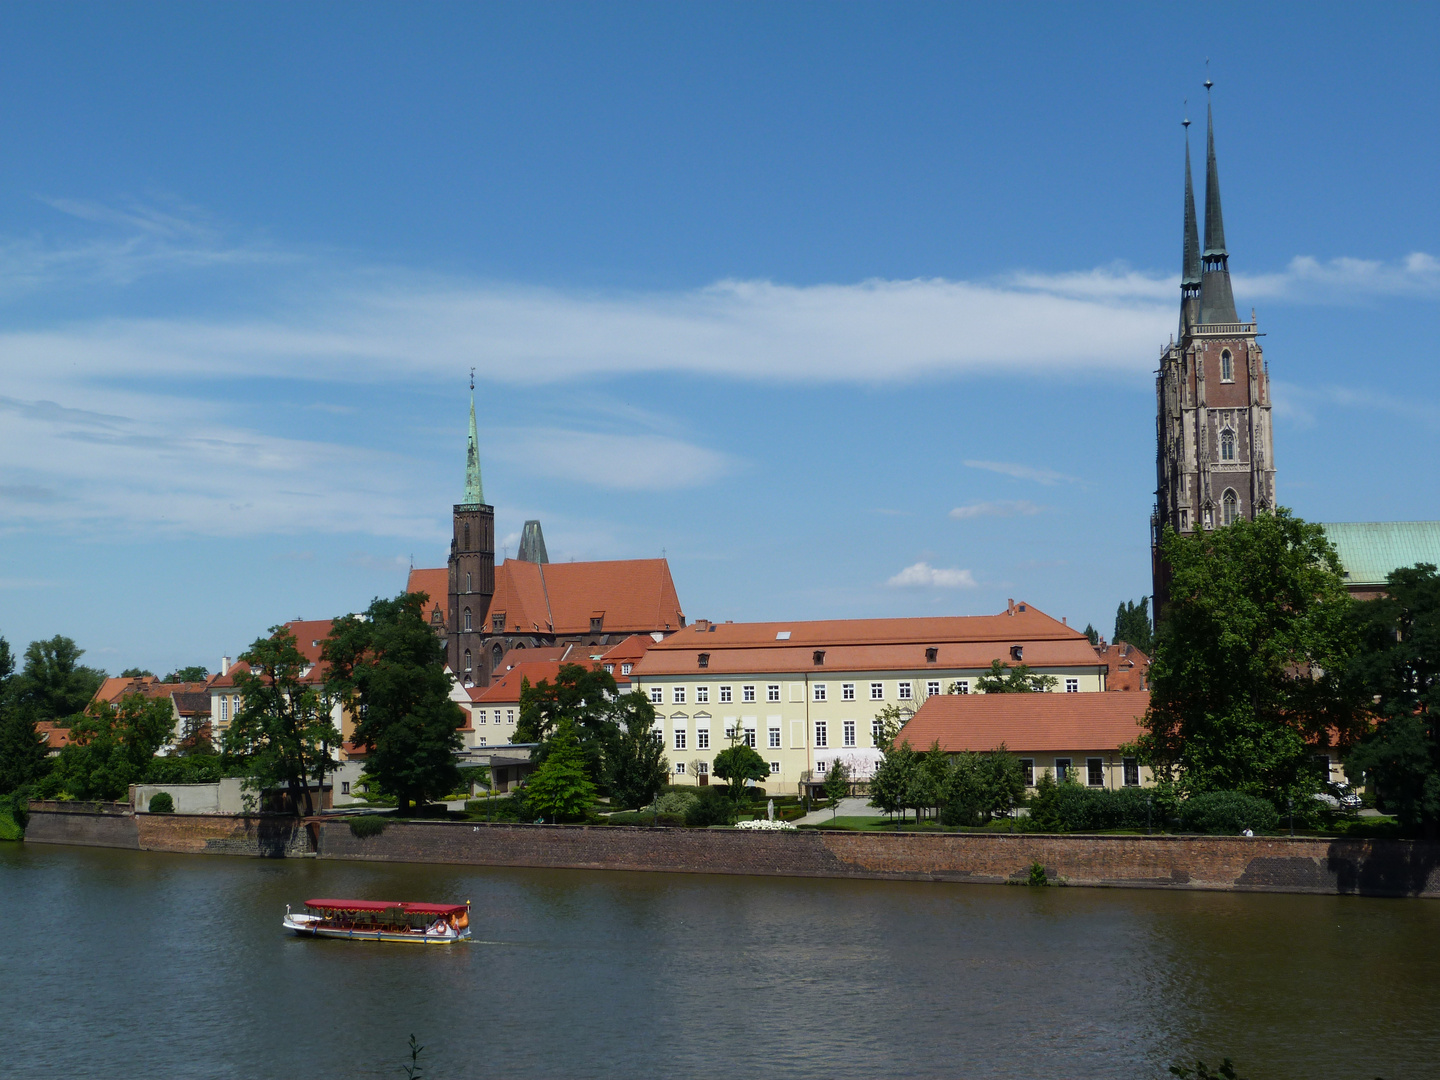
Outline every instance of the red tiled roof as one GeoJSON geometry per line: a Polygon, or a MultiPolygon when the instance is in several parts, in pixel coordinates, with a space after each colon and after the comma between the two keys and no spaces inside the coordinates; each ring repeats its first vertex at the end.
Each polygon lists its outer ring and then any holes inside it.
{"type": "Polygon", "coordinates": [[[477,704],[518,704],[522,680],[527,679],[533,687],[542,680],[554,680],[560,667],[560,660],[549,660],[527,660],[516,664],[499,676],[487,687],[470,687],[469,691],[472,701],[477,704]]]}
{"type": "MultiPolygon", "coordinates": [[[[330,635],[333,625],[333,619],[319,620],[297,620],[283,624],[295,636],[297,649],[312,666],[307,682],[320,682],[323,678],[326,665],[319,663],[324,640],[330,635]]],[[[229,688],[235,685],[234,676],[237,671],[249,671],[248,665],[241,660],[230,665],[227,674],[212,677],[206,688],[229,688]]]]}
{"type": "Polygon", "coordinates": [[[701,652],[709,655],[706,670],[721,674],[811,671],[917,670],[931,667],[942,670],[984,670],[996,659],[1015,664],[1012,647],[1021,646],[1020,662],[1032,667],[1098,667],[1100,662],[1085,635],[1022,603],[1000,615],[756,623],[708,623],[703,620],[650,646],[635,672],[644,677],[695,672],[701,652]],[[814,652],[824,651],[823,664],[814,663],[814,652]],[[935,661],[927,660],[927,649],[937,649],[935,661]]]}
{"type": "Polygon", "coordinates": [[[602,634],[677,630],[685,621],[666,559],[648,559],[540,564],[508,559],[496,568],[496,589],[490,612],[504,614],[506,631],[582,634],[591,633],[591,618],[602,617],[602,634]]]}
{"type": "Polygon", "coordinates": [[[1139,691],[1147,689],[1150,658],[1137,648],[1126,643],[1120,642],[1095,649],[1101,661],[1107,666],[1106,689],[1113,691],[1139,691]]]}
{"type": "Polygon", "coordinates": [[[447,568],[427,569],[411,568],[405,591],[412,593],[425,593],[428,598],[423,607],[425,620],[433,623],[433,613],[439,610],[441,624],[447,619],[449,577],[447,568]]]}
{"type": "Polygon", "coordinates": [[[107,677],[91,700],[113,704],[123,697],[139,694],[151,699],[165,698],[173,694],[205,694],[215,678],[199,682],[164,683],[151,675],[135,678],[107,677]]]}
{"type": "Polygon", "coordinates": [[[69,744],[69,729],[61,726],[51,721],[37,721],[35,727],[38,734],[44,737],[48,750],[58,750],[69,744]]]}
{"type": "Polygon", "coordinates": [[[1149,693],[1068,693],[947,694],[929,697],[897,736],[916,750],[927,750],[936,740],[946,752],[991,750],[1002,743],[1016,753],[1058,751],[1113,751],[1142,734],[1138,722],[1149,705],[1149,693]]]}

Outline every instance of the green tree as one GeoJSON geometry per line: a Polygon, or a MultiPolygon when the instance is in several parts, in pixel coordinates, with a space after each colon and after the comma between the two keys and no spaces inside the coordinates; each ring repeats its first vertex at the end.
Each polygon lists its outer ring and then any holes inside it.
{"type": "Polygon", "coordinates": [[[1052,676],[1034,674],[1028,666],[1022,663],[1011,667],[996,658],[987,671],[976,680],[977,692],[995,693],[1044,692],[1057,685],[1058,680],[1052,676]]]}
{"type": "Polygon", "coordinates": [[[520,714],[513,738],[516,743],[539,743],[531,759],[542,764],[549,751],[549,740],[562,721],[569,720],[585,760],[587,773],[593,781],[602,781],[606,776],[605,761],[614,750],[628,717],[641,709],[633,694],[619,698],[614,676],[600,668],[577,664],[562,664],[553,681],[543,680],[533,686],[523,679],[520,694],[520,714]]]}
{"type": "Polygon", "coordinates": [[[46,741],[37,733],[34,717],[15,701],[15,659],[7,641],[0,636],[0,795],[7,795],[27,787],[46,772],[46,741]]]}
{"type": "Polygon", "coordinates": [[[190,666],[182,667],[168,674],[162,681],[168,683],[195,682],[205,682],[209,676],[208,668],[201,665],[192,665],[190,666]]]}
{"type": "Polygon", "coordinates": [[[1162,781],[1174,779],[1186,794],[1215,790],[1238,790],[1284,805],[1286,798],[1300,803],[1319,786],[1311,762],[1312,747],[1328,746],[1332,732],[1347,747],[1362,725],[1353,695],[1342,678],[1356,649],[1356,635],[1337,557],[1320,526],[1306,523],[1284,510],[1183,537],[1167,529],[1159,547],[1171,573],[1171,600],[1164,612],[1150,672],[1152,691],[1138,750],[1162,781]]]}
{"type": "Polygon", "coordinates": [[[1440,832],[1440,670],[1440,575],[1433,564],[1397,569],[1388,576],[1385,596],[1356,605],[1353,613],[1360,644],[1349,673],[1358,698],[1371,701],[1370,712],[1379,719],[1374,731],[1362,738],[1346,762],[1351,773],[1364,772],[1367,785],[1373,784],[1402,823],[1434,840],[1440,832]]]}
{"type": "Polygon", "coordinates": [[[326,688],[349,709],[355,721],[353,740],[367,748],[366,771],[386,793],[396,796],[399,813],[455,790],[462,781],[454,755],[462,744],[463,709],[450,698],[452,679],[445,667],[445,645],[423,617],[424,594],[405,593],[393,599],[375,599],[362,617],[345,616],[333,622],[332,632],[322,646],[322,660],[329,665],[326,688]]]}
{"type": "Polygon", "coordinates": [[[1139,649],[1148,655],[1152,651],[1154,639],[1149,612],[1149,596],[1141,598],[1138,604],[1132,601],[1123,602],[1118,606],[1112,642],[1125,642],[1139,649]]]}
{"type": "Polygon", "coordinates": [[[952,755],[943,788],[942,823],[948,825],[985,825],[997,814],[1007,813],[1024,801],[1025,784],[1018,759],[1011,755],[1003,743],[999,747],[984,753],[960,753],[952,755]]]}
{"type": "Polygon", "coordinates": [[[945,785],[949,764],[947,754],[940,748],[937,739],[927,751],[917,754],[913,768],[910,772],[904,795],[904,805],[915,811],[917,823],[931,810],[938,810],[944,800],[945,785]]]}
{"type": "Polygon", "coordinates": [[[299,650],[293,634],[283,626],[272,627],[270,637],[257,639],[239,658],[248,668],[235,670],[234,680],[243,700],[225,735],[226,751],[243,759],[249,786],[263,791],[283,784],[291,794],[291,804],[297,816],[315,812],[309,781],[323,782],[325,774],[333,768],[329,750],[341,740],[331,718],[335,699],[314,681],[305,678],[311,664],[299,650]]]}
{"type": "Polygon", "coordinates": [[[711,772],[729,783],[731,797],[737,802],[747,797],[746,786],[747,782],[762,781],[770,775],[769,765],[757,751],[739,741],[715,755],[711,772]]]}
{"type": "Polygon", "coordinates": [[[1094,628],[1092,624],[1087,623],[1084,633],[1092,646],[1098,646],[1099,642],[1099,636],[1098,631],[1094,628]]]}
{"type": "Polygon", "coordinates": [[[82,713],[105,679],[105,671],[80,665],[78,661],[84,653],[71,638],[57,636],[52,639],[32,642],[26,649],[24,670],[16,677],[12,690],[17,705],[29,714],[32,721],[59,722],[82,713]]]}
{"type": "Polygon", "coordinates": [[[52,769],[37,787],[37,793],[50,797],[61,795],[76,799],[121,800],[131,785],[142,781],[157,751],[168,741],[173,731],[173,710],[168,698],[152,699],[140,694],[130,694],[113,704],[101,701],[93,702],[84,715],[74,718],[69,727],[69,741],[56,758],[52,769]]]}
{"type": "Polygon", "coordinates": [[[850,789],[850,771],[847,765],[838,758],[832,761],[826,775],[824,789],[826,796],[832,801],[832,820],[838,812],[838,802],[848,794],[850,789]]]}
{"type": "Polygon", "coordinates": [[[641,693],[626,695],[632,700],[624,717],[624,730],[612,744],[605,760],[605,776],[613,801],[628,809],[637,809],[653,802],[667,783],[669,766],[662,738],[654,729],[655,710],[641,693]]]}
{"type": "Polygon", "coordinates": [[[528,811],[553,822],[580,820],[594,803],[596,790],[588,775],[585,754],[570,718],[560,718],[549,740],[549,752],[544,761],[529,778],[525,793],[525,803],[528,811]]]}
{"type": "Polygon", "coordinates": [[[913,713],[904,711],[894,704],[887,704],[875,717],[880,729],[874,738],[875,744],[881,751],[881,757],[875,768],[868,786],[871,797],[869,805],[880,809],[888,815],[901,814],[903,820],[906,793],[917,756],[907,742],[898,741],[903,725],[913,713]]]}
{"type": "Polygon", "coordinates": [[[136,667],[125,668],[118,676],[123,679],[154,678],[154,673],[149,670],[136,667]]]}

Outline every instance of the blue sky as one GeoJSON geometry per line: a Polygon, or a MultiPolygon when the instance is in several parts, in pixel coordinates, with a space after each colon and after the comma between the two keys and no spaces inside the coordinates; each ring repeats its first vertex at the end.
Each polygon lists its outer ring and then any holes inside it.
{"type": "Polygon", "coordinates": [[[1440,274],[1437,6],[1247,5],[7,5],[0,13],[0,633],[16,644],[64,632],[107,669],[217,663],[281,620],[338,615],[400,590],[407,566],[443,564],[450,504],[461,496],[468,369],[476,367],[486,493],[512,555],[523,519],[539,516],[554,560],[667,555],[690,617],[764,619],[993,612],[1011,596],[1109,633],[1117,603],[1149,592],[1148,521],[1154,485],[1153,369],[1178,313],[1184,98],[1201,141],[1208,56],[1237,306],[1258,309],[1275,395],[1280,500],[1314,521],[1438,517],[1440,274]]]}

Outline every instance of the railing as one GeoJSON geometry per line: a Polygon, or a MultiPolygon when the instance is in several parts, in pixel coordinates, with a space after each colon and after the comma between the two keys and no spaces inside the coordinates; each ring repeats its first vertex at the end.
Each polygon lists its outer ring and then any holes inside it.
{"type": "Polygon", "coordinates": [[[1245,323],[1222,323],[1196,324],[1191,331],[1197,336],[1222,336],[1254,334],[1257,328],[1257,323],[1253,322],[1245,323]]]}

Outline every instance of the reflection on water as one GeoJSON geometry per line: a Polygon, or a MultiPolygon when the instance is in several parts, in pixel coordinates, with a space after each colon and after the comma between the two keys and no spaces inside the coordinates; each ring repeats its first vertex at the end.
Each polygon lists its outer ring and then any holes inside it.
{"type": "Polygon", "coordinates": [[[429,1046],[430,1077],[746,1076],[1159,1077],[1180,1057],[1232,1055],[1252,1080],[1426,1076],[1440,1051],[1440,904],[1430,901],[747,878],[255,860],[0,844],[0,972],[9,991],[0,1061],[8,1077],[397,1077],[411,1031],[429,1046]],[[315,896],[473,901],[474,944],[438,949],[294,939],[279,929],[284,906],[315,896]]]}

